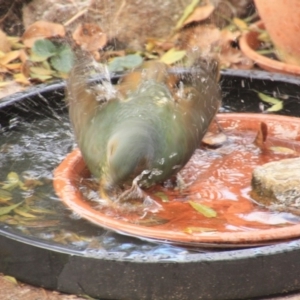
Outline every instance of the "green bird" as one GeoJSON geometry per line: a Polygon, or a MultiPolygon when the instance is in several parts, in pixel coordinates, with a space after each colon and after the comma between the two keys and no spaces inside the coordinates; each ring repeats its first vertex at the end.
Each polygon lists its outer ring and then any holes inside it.
{"type": "Polygon", "coordinates": [[[70,74],[66,89],[69,108],[69,114],[75,137],[84,159],[91,173],[99,179],[99,188],[100,196],[105,199],[126,201],[132,198],[144,198],[143,188],[147,188],[157,183],[162,183],[173,176],[184,167],[200,143],[219,107],[221,102],[220,88],[218,82],[218,68],[215,61],[210,62],[200,59],[191,66],[188,72],[171,72],[166,64],[158,61],[148,61],[119,80],[117,85],[111,84],[109,80],[104,79],[97,84],[89,83],[87,73],[89,69],[87,61],[81,60],[75,65],[70,74]]]}

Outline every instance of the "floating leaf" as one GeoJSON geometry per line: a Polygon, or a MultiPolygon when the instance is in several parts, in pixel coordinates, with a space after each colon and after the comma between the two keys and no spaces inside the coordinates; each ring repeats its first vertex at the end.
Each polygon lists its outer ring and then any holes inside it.
{"type": "Polygon", "coordinates": [[[56,70],[60,72],[67,73],[70,71],[73,65],[74,59],[74,55],[70,47],[66,45],[62,45],[64,46],[61,46],[57,54],[54,56],[50,58],[50,63],[52,67],[56,70]]]}
{"type": "Polygon", "coordinates": [[[275,146],[271,146],[273,147],[268,148],[275,153],[282,154],[294,154],[298,153],[294,150],[286,147],[275,146]]]}
{"type": "Polygon", "coordinates": [[[269,112],[273,112],[278,111],[283,109],[283,101],[280,100],[276,98],[272,97],[260,92],[256,92],[258,93],[258,97],[263,101],[269,104],[272,104],[272,106],[265,111],[269,112]]]}
{"type": "Polygon", "coordinates": [[[182,26],[184,22],[191,14],[195,9],[197,6],[199,2],[199,0],[192,0],[192,1],[185,9],[182,16],[181,17],[177,23],[175,28],[178,29],[182,26]]]}
{"type": "Polygon", "coordinates": [[[27,209],[18,208],[14,209],[14,212],[19,215],[27,218],[37,218],[37,216],[32,214],[28,213],[28,209],[27,209]]]}
{"type": "Polygon", "coordinates": [[[10,172],[7,176],[7,180],[6,182],[1,188],[5,190],[12,190],[18,186],[19,186],[19,182],[20,182],[18,174],[14,172],[10,172]]]}
{"type": "Polygon", "coordinates": [[[161,198],[162,202],[169,202],[169,199],[167,195],[163,192],[156,192],[154,195],[160,198],[161,198]]]}
{"type": "Polygon", "coordinates": [[[109,64],[108,67],[111,72],[116,72],[123,71],[126,69],[130,69],[138,67],[143,62],[143,58],[140,55],[136,54],[132,54],[125,56],[121,57],[117,57],[112,60],[109,64]]]}
{"type": "Polygon", "coordinates": [[[209,207],[205,205],[201,204],[197,202],[192,201],[188,201],[188,202],[195,210],[203,215],[208,218],[216,217],[217,215],[216,211],[209,207]]]}
{"type": "Polygon", "coordinates": [[[1,202],[5,202],[11,200],[12,198],[12,194],[8,191],[4,189],[0,189],[0,198],[1,202]]]}
{"type": "Polygon", "coordinates": [[[212,228],[198,227],[188,227],[184,229],[184,232],[190,234],[195,233],[210,232],[216,231],[217,230],[212,228]]]}
{"type": "Polygon", "coordinates": [[[39,57],[48,58],[56,54],[57,52],[57,46],[49,40],[45,39],[40,39],[35,41],[32,48],[32,52],[39,57]]]}
{"type": "Polygon", "coordinates": [[[283,109],[283,102],[281,101],[278,103],[273,105],[265,111],[269,112],[274,112],[279,111],[283,109]]]}
{"type": "Polygon", "coordinates": [[[186,53],[186,51],[184,50],[177,50],[174,48],[172,48],[164,54],[160,59],[160,61],[166,64],[170,65],[175,63],[181,60],[185,57],[186,53]]]}
{"type": "Polygon", "coordinates": [[[13,210],[19,206],[24,202],[22,200],[22,202],[12,205],[4,207],[0,207],[0,216],[5,215],[9,213],[13,210]]]}

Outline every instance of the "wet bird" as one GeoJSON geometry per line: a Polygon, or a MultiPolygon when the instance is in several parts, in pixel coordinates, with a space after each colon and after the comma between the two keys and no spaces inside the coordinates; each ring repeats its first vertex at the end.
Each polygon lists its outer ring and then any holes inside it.
{"type": "Polygon", "coordinates": [[[112,85],[109,80],[104,78],[97,83],[89,82],[87,72],[87,61],[81,59],[74,67],[67,82],[67,99],[69,106],[69,114],[75,137],[84,159],[91,173],[99,179],[100,186],[99,190],[101,198],[124,201],[133,198],[143,198],[142,189],[163,182],[176,174],[189,160],[200,143],[219,107],[221,101],[220,90],[217,80],[218,74],[217,64],[213,61],[207,61],[199,59],[186,71],[172,73],[164,63],[157,61],[148,61],[119,80],[118,85],[112,85]],[[124,186],[130,188],[124,191],[124,186]]]}

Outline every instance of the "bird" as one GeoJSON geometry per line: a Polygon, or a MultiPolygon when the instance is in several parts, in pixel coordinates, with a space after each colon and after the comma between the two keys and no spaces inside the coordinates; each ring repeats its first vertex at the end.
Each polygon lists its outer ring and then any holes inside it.
{"type": "Polygon", "coordinates": [[[184,167],[200,144],[202,139],[215,116],[221,104],[221,93],[218,81],[219,73],[218,63],[214,60],[208,60],[201,58],[195,59],[188,70],[181,68],[172,69],[160,60],[144,61],[142,65],[125,74],[116,84],[112,83],[104,67],[95,67],[95,63],[86,58],[81,57],[76,62],[69,75],[66,85],[66,91],[69,115],[75,138],[84,160],[89,170],[99,182],[99,196],[113,202],[118,201],[122,202],[144,198],[144,190],[156,184],[162,183],[175,176],[184,167]],[[100,75],[99,80],[93,81],[88,78],[92,70],[100,75]]]}

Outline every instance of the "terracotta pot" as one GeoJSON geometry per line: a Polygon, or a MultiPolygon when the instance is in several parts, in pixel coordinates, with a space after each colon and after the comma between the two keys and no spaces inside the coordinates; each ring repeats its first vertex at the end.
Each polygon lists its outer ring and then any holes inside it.
{"type": "MultiPolygon", "coordinates": [[[[170,241],[176,243],[195,245],[203,243],[216,244],[226,246],[233,245],[242,247],[278,241],[284,239],[300,237],[300,224],[295,225],[291,224],[281,227],[264,229],[257,228],[253,230],[242,230],[248,225],[241,225],[239,230],[233,231],[193,232],[186,232],[184,229],[190,226],[192,218],[199,218],[190,216],[195,212],[188,212],[187,204],[177,201],[166,203],[161,203],[167,214],[171,204],[177,205],[177,213],[170,218],[168,222],[171,226],[167,224],[160,224],[148,227],[140,225],[134,222],[129,222],[129,215],[124,219],[107,214],[93,206],[91,202],[87,201],[81,192],[79,185],[80,180],[88,175],[86,167],[79,150],[78,149],[71,152],[55,171],[54,176],[54,187],[57,194],[66,205],[78,214],[90,221],[98,225],[123,233],[144,238],[149,238],[164,241],[170,241]],[[180,225],[183,229],[179,230],[174,229],[179,222],[182,222],[183,214],[190,214],[186,224],[180,225]]],[[[253,135],[256,133],[262,121],[267,122],[269,135],[278,141],[286,139],[288,133],[289,138],[287,144],[293,141],[300,147],[297,143],[297,139],[300,135],[300,118],[261,114],[232,114],[218,114],[218,120],[223,128],[229,132],[236,130],[239,134],[244,136],[245,132],[253,131],[253,135]]],[[[254,204],[248,201],[242,205],[233,200],[232,208],[235,211],[229,216],[229,210],[224,217],[229,218],[236,219],[236,214],[242,213],[246,213],[257,210],[254,204]]],[[[220,201],[210,202],[223,207],[225,202],[221,199],[220,201]]],[[[212,190],[212,185],[209,185],[207,189],[212,190]]],[[[242,163],[244,169],[246,163],[242,163]]],[[[249,183],[251,178],[250,172],[249,183]]],[[[194,187],[191,185],[190,190],[194,187]]]]}
{"type": "Polygon", "coordinates": [[[297,0],[254,0],[255,4],[258,10],[260,16],[267,30],[276,49],[276,53],[279,59],[287,63],[300,66],[300,2],[297,0]]]}
{"type": "MultiPolygon", "coordinates": [[[[240,39],[239,44],[242,51],[245,55],[251,59],[258,65],[263,69],[267,70],[267,71],[283,73],[288,74],[300,75],[300,66],[292,64],[288,64],[277,60],[271,59],[258,53],[255,51],[259,46],[261,42],[258,39],[259,31],[252,30],[254,31],[245,32],[240,39]]],[[[255,29],[256,26],[259,29],[265,29],[264,25],[262,21],[253,24],[252,28],[255,29]]],[[[300,42],[299,45],[300,48],[300,42]]]]}

